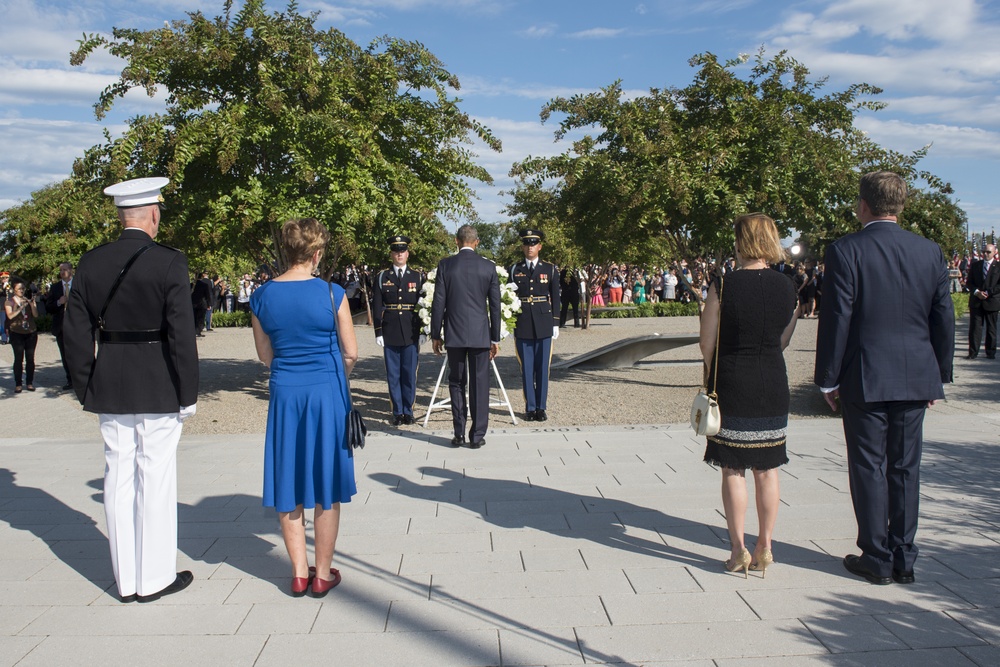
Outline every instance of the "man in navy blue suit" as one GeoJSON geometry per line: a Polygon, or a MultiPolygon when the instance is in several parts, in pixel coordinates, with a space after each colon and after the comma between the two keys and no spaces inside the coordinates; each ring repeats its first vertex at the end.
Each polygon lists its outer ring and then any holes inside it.
{"type": "Polygon", "coordinates": [[[457,253],[440,261],[437,268],[432,306],[431,333],[434,354],[442,355],[446,342],[449,368],[449,388],[454,430],[453,446],[458,447],[465,443],[466,404],[465,393],[468,376],[472,378],[469,388],[469,406],[472,416],[472,424],[469,434],[469,447],[475,449],[485,444],[489,406],[489,364],[499,350],[501,313],[499,280],[494,263],[477,254],[475,250],[479,243],[478,233],[472,225],[464,225],[456,231],[457,253]]]}
{"type": "Polygon", "coordinates": [[[850,487],[858,528],[857,544],[863,553],[844,557],[845,569],[876,584],[912,583],[917,550],[914,542],[917,526],[922,427],[925,409],[944,397],[943,384],[952,381],[955,314],[950,296],[947,265],[938,244],[900,228],[896,222],[905,202],[907,187],[901,176],[885,171],[862,175],[856,213],[864,228],[833,243],[826,251],[823,304],[818,333],[815,379],[832,409],[842,408],[847,450],[850,487]]]}

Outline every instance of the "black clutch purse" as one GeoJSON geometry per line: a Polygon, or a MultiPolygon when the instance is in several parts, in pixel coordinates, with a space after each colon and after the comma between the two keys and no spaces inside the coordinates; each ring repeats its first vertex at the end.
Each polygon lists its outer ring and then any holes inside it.
{"type": "Polygon", "coordinates": [[[366,436],[368,430],[360,413],[357,409],[352,409],[348,416],[347,432],[348,436],[348,444],[351,451],[358,448],[364,448],[365,444],[366,436]]]}

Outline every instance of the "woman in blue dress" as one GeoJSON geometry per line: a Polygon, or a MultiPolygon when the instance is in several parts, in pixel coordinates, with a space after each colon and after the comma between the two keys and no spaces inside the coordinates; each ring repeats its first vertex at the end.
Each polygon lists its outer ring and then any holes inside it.
{"type": "Polygon", "coordinates": [[[314,218],[288,220],[282,228],[282,245],[290,269],[257,289],[251,297],[252,324],[258,358],[271,369],[269,388],[270,396],[265,445],[263,505],[277,509],[285,545],[293,566],[292,595],[303,596],[310,588],[314,597],[322,597],[341,581],[340,572],[331,566],[339,527],[341,502],[348,502],[356,492],[353,461],[346,437],[346,423],[351,403],[347,379],[358,357],[357,346],[350,310],[343,289],[313,276],[329,240],[329,231],[314,218]],[[315,568],[309,568],[305,535],[304,512],[305,507],[314,508],[315,568]]]}

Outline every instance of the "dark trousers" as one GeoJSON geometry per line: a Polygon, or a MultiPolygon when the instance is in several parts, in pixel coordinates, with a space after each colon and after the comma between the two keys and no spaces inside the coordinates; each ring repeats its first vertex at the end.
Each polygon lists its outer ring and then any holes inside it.
{"type": "Polygon", "coordinates": [[[206,322],[206,307],[194,306],[193,311],[195,327],[196,332],[199,334],[204,330],[206,322]]]}
{"type": "Polygon", "coordinates": [[[525,408],[528,413],[539,409],[546,410],[549,368],[549,364],[551,357],[551,338],[537,339],[530,339],[516,338],[515,343],[516,354],[521,367],[523,388],[525,400],[525,408]]]}
{"type": "Polygon", "coordinates": [[[394,346],[386,344],[384,348],[384,358],[391,405],[393,415],[413,415],[412,408],[415,401],[417,363],[418,365],[418,345],[394,346]]]}
{"type": "Polygon", "coordinates": [[[970,309],[969,344],[969,354],[974,357],[978,356],[980,345],[982,341],[984,324],[986,332],[985,339],[985,350],[988,357],[995,357],[997,344],[996,336],[998,312],[987,312],[980,306],[973,305],[970,309]]]}
{"type": "Polygon", "coordinates": [[[574,321],[574,327],[579,327],[579,312],[580,300],[578,295],[576,298],[567,298],[562,301],[560,319],[559,327],[565,326],[569,307],[572,305],[574,321]]]}
{"type": "Polygon", "coordinates": [[[11,331],[9,335],[9,341],[14,353],[13,373],[16,386],[22,386],[22,375],[26,375],[26,384],[33,385],[35,368],[35,351],[38,339],[37,332],[26,334],[18,333],[11,331]]]}
{"type": "Polygon", "coordinates": [[[60,331],[55,337],[57,344],[63,369],[66,377],[67,384],[71,384],[71,376],[67,365],[62,332],[60,331]]]}
{"type": "Polygon", "coordinates": [[[842,396],[843,420],[846,438],[850,487],[858,529],[857,545],[861,549],[863,565],[880,576],[890,576],[893,570],[912,571],[918,550],[914,543],[918,519],[919,491],[919,471],[922,447],[922,427],[927,401],[900,401],[876,403],[854,402],[842,396]]]}
{"type": "Polygon", "coordinates": [[[470,374],[473,381],[468,385],[469,401],[469,409],[472,419],[472,425],[469,434],[469,440],[475,442],[484,439],[488,427],[490,378],[489,373],[490,363],[489,348],[447,348],[449,371],[449,390],[455,435],[460,437],[465,435],[466,415],[465,391],[470,374]]]}

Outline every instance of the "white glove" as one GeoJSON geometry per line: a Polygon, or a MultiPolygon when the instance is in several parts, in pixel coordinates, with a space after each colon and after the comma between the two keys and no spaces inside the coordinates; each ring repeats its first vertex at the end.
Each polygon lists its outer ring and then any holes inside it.
{"type": "Polygon", "coordinates": [[[181,406],[178,415],[179,419],[182,423],[189,418],[195,415],[197,408],[196,403],[188,406],[181,406]]]}
{"type": "Polygon", "coordinates": [[[384,349],[384,337],[382,336],[377,336],[376,338],[376,342],[379,347],[383,347],[384,349]]]}
{"type": "Polygon", "coordinates": [[[424,334],[420,334],[418,341],[418,348],[427,342],[427,336],[424,334]]]}
{"type": "Polygon", "coordinates": [[[559,327],[554,325],[553,330],[552,339],[554,340],[558,339],[559,335],[559,327]]]}

